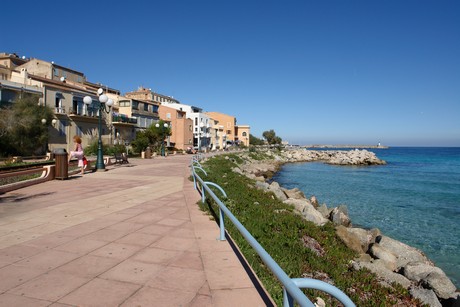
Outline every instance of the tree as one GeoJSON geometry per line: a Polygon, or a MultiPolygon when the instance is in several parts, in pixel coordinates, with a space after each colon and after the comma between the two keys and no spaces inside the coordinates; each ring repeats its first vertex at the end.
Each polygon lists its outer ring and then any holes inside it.
{"type": "Polygon", "coordinates": [[[9,106],[0,110],[0,134],[1,138],[0,145],[0,154],[4,156],[13,155],[21,155],[26,156],[38,154],[43,154],[46,150],[46,145],[48,138],[48,127],[53,117],[53,110],[48,107],[38,105],[38,96],[34,95],[25,95],[21,98],[17,99],[9,106]],[[45,124],[42,123],[42,119],[46,120],[45,124]]]}
{"type": "Polygon", "coordinates": [[[153,124],[143,131],[138,132],[136,135],[136,139],[132,141],[132,145],[137,152],[143,151],[149,146],[155,151],[159,150],[161,146],[162,142],[166,137],[171,135],[171,130],[170,126],[164,128],[165,121],[161,120],[158,123],[153,124]],[[159,127],[156,127],[156,124],[158,124],[159,127]]]}
{"type": "Polygon", "coordinates": [[[256,137],[251,134],[249,136],[249,141],[250,145],[263,145],[264,143],[265,142],[261,139],[256,137]]]}
{"type": "Polygon", "coordinates": [[[282,143],[282,139],[276,135],[275,131],[272,129],[268,131],[264,131],[263,134],[264,139],[266,140],[269,145],[281,144],[282,143]]]}

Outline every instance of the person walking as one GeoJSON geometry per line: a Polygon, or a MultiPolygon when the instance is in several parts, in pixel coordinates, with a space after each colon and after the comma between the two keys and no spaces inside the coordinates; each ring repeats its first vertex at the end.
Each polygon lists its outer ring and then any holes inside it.
{"type": "Polygon", "coordinates": [[[73,157],[74,158],[78,159],[78,167],[82,168],[81,169],[81,173],[83,176],[84,172],[84,162],[83,164],[84,155],[83,148],[81,144],[81,139],[79,136],[75,135],[73,138],[73,139],[75,146],[75,150],[71,151],[68,159],[68,163],[70,163],[70,161],[73,157]]]}

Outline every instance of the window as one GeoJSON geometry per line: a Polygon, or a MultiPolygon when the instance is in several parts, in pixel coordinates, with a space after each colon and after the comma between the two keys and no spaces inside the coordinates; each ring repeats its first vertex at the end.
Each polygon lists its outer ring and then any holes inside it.
{"type": "Polygon", "coordinates": [[[82,131],[81,127],[77,126],[76,127],[76,136],[77,134],[80,138],[82,135],[82,131]]]}
{"type": "Polygon", "coordinates": [[[157,113],[158,111],[158,106],[156,105],[152,105],[152,111],[153,113],[157,113]]]}
{"type": "Polygon", "coordinates": [[[231,130],[227,130],[226,134],[231,135],[231,130]]]}
{"type": "Polygon", "coordinates": [[[149,105],[146,103],[144,103],[144,111],[149,111],[149,105]]]}
{"type": "Polygon", "coordinates": [[[196,116],[195,121],[195,125],[198,125],[198,118],[196,116]]]}
{"type": "Polygon", "coordinates": [[[246,134],[248,133],[244,132],[243,131],[242,136],[246,137],[248,135],[246,134]]]}
{"type": "Polygon", "coordinates": [[[80,76],[77,77],[77,82],[82,83],[82,77],[80,76]]]}
{"type": "Polygon", "coordinates": [[[53,68],[53,75],[57,77],[59,76],[59,70],[55,68],[53,68]]]}
{"type": "Polygon", "coordinates": [[[122,107],[130,107],[130,101],[119,101],[119,106],[122,107]]]}
{"type": "Polygon", "coordinates": [[[133,101],[132,104],[132,108],[138,110],[139,109],[138,104],[139,106],[139,102],[135,101],[133,101]]]}
{"type": "Polygon", "coordinates": [[[166,116],[167,119],[171,119],[171,113],[167,113],[166,116]]]}

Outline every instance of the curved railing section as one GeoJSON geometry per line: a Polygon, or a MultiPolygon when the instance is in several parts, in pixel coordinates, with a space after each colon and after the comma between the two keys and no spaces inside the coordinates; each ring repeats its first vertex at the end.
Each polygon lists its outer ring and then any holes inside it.
{"type": "Polygon", "coordinates": [[[225,191],[221,187],[214,183],[205,181],[198,175],[198,171],[207,175],[206,171],[202,167],[199,161],[204,157],[200,154],[193,157],[191,164],[191,170],[194,182],[195,189],[201,193],[203,204],[206,199],[206,193],[215,201],[219,208],[220,216],[220,240],[225,240],[225,232],[224,217],[227,217],[234,225],[245,239],[254,249],[266,265],[283,285],[284,289],[283,305],[286,307],[293,307],[295,302],[301,306],[307,306],[311,307],[315,306],[309,299],[300,289],[304,288],[320,290],[329,294],[334,297],[347,307],[355,307],[355,305],[347,295],[337,288],[329,284],[322,281],[308,278],[297,278],[291,279],[256,240],[239,221],[219,198],[215,194],[209,186],[214,186],[227,198],[225,191]]]}

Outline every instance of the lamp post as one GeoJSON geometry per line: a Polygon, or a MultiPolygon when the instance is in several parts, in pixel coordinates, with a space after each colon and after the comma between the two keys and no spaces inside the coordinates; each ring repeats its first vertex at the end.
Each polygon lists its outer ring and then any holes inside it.
{"type": "MultiPolygon", "coordinates": [[[[51,151],[49,149],[49,127],[46,126],[46,144],[45,151],[47,152],[51,151]]],[[[44,126],[47,124],[47,120],[44,118],[43,119],[42,117],[41,122],[44,126]]],[[[53,128],[57,121],[56,119],[52,119],[51,124],[52,122],[53,128]]]]}
{"type": "Polygon", "coordinates": [[[161,127],[162,142],[161,145],[161,156],[165,156],[165,149],[164,144],[166,131],[169,127],[167,123],[164,123],[162,127],[159,123],[156,123],[155,126],[156,128],[160,128],[161,127]]]}
{"type": "MultiPolygon", "coordinates": [[[[113,104],[113,100],[108,98],[107,95],[103,94],[103,90],[101,87],[97,92],[99,96],[99,103],[98,107],[99,111],[98,118],[98,147],[97,154],[96,171],[104,171],[105,167],[103,159],[103,147],[101,135],[102,135],[102,112],[109,113],[111,108],[113,104]],[[107,110],[106,106],[110,107],[107,110]]],[[[83,101],[88,107],[93,101],[90,96],[84,96],[83,101]]]]}

